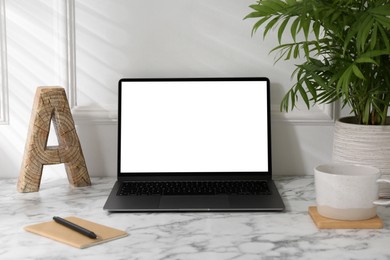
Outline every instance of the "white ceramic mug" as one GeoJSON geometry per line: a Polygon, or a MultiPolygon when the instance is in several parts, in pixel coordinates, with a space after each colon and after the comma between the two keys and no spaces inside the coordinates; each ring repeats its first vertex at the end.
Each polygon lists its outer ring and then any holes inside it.
{"type": "Polygon", "coordinates": [[[390,183],[390,180],[384,179],[380,179],[381,174],[379,169],[374,167],[369,166],[345,164],[337,164],[331,163],[318,166],[314,169],[317,206],[318,213],[325,217],[342,220],[362,220],[372,218],[376,216],[376,206],[379,205],[383,206],[390,205],[390,200],[378,200],[378,183],[390,183]]]}

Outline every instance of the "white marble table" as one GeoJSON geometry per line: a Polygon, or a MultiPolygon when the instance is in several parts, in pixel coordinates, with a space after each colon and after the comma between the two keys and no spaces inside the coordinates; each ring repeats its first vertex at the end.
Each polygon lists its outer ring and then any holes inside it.
{"type": "Polygon", "coordinates": [[[0,259],[146,259],[199,259],[203,260],[214,259],[390,259],[390,208],[379,208],[378,213],[385,223],[385,228],[380,230],[318,230],[307,213],[308,206],[315,204],[315,195],[312,177],[279,177],[276,182],[287,207],[286,212],[280,213],[261,212],[257,213],[138,213],[108,213],[102,210],[103,205],[114,182],[114,178],[93,178],[93,187],[73,188],[69,186],[66,179],[51,180],[42,182],[40,192],[24,194],[16,192],[16,180],[0,180],[0,259]],[[77,249],[25,231],[23,227],[30,224],[51,220],[54,215],[66,217],[72,215],[127,231],[130,236],[86,249],[77,249]]]}

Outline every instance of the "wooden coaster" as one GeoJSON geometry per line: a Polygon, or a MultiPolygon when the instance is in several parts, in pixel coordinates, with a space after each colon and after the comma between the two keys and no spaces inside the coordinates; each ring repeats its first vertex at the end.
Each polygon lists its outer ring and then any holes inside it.
{"type": "Polygon", "coordinates": [[[319,214],[317,210],[317,207],[313,206],[310,206],[308,210],[310,215],[316,226],[320,229],[382,229],[384,225],[382,220],[377,216],[373,218],[367,220],[353,221],[348,221],[332,219],[324,217],[319,214]]]}

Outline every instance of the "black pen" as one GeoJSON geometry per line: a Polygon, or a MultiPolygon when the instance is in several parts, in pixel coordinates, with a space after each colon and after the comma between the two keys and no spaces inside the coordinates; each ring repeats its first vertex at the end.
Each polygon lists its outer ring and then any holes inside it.
{"type": "Polygon", "coordinates": [[[93,232],[82,227],[76,224],[62,218],[57,216],[54,216],[53,219],[54,221],[71,229],[90,238],[95,239],[97,238],[97,235],[93,232]]]}

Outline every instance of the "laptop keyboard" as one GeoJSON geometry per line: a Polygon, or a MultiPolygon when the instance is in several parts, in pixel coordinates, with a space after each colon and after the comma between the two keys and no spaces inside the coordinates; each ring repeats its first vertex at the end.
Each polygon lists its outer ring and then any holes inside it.
{"type": "Polygon", "coordinates": [[[270,195],[271,192],[266,181],[186,181],[152,182],[138,182],[123,182],[117,194],[120,196],[155,195],[218,195],[222,194],[233,195],[270,195]]]}

